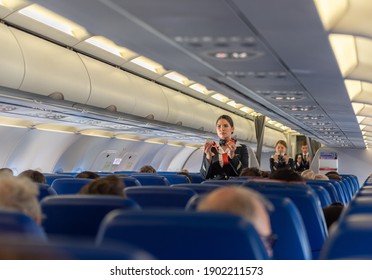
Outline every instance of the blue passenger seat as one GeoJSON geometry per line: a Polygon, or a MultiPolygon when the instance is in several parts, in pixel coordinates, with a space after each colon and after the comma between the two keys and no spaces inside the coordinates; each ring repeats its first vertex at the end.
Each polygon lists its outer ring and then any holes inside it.
{"type": "Polygon", "coordinates": [[[210,183],[211,184],[204,183],[206,184],[193,183],[189,183],[191,184],[179,184],[169,186],[171,187],[184,187],[189,188],[193,190],[198,194],[205,194],[219,188],[223,187],[223,185],[214,184],[210,183]]]}
{"type": "Polygon", "coordinates": [[[307,260],[312,258],[311,248],[309,242],[307,232],[300,213],[294,203],[289,198],[272,195],[268,195],[266,196],[274,206],[274,210],[270,216],[272,231],[278,238],[273,247],[273,259],[282,260],[307,260]]]}
{"type": "Polygon", "coordinates": [[[30,238],[34,240],[39,240],[46,241],[46,235],[42,227],[37,224],[32,218],[20,212],[1,209],[0,212],[0,234],[11,235],[15,235],[19,237],[19,239],[26,239],[30,238]]]}
{"type": "Polygon", "coordinates": [[[104,244],[110,241],[127,242],[145,250],[151,253],[155,258],[165,260],[222,260],[267,259],[268,257],[261,240],[253,226],[249,223],[237,216],[219,213],[206,213],[175,211],[142,211],[126,213],[123,211],[116,210],[108,214],[102,223],[96,240],[97,244],[104,244]]]}
{"type": "Polygon", "coordinates": [[[198,194],[190,188],[178,187],[168,187],[144,186],[139,187],[131,187],[125,188],[125,192],[127,196],[135,201],[144,209],[185,209],[186,206],[190,198],[198,194]]]}
{"type": "Polygon", "coordinates": [[[100,222],[107,213],[115,209],[138,210],[141,208],[133,200],[124,198],[118,196],[102,195],[76,195],[63,195],[47,197],[41,201],[41,205],[42,211],[45,217],[42,224],[45,230],[48,235],[60,235],[72,237],[78,237],[95,238],[100,222]]]}
{"type": "Polygon", "coordinates": [[[62,179],[57,179],[53,181],[51,187],[58,195],[69,194],[76,194],[80,192],[80,191],[84,186],[92,181],[92,179],[80,178],[60,178],[62,179]]]}
{"type": "Polygon", "coordinates": [[[320,255],[320,259],[351,259],[355,260],[359,259],[368,260],[372,260],[372,218],[371,214],[354,214],[345,216],[345,220],[344,220],[331,229],[329,237],[325,243],[320,255]]]}
{"type": "Polygon", "coordinates": [[[131,177],[135,178],[139,181],[142,186],[149,185],[150,185],[157,186],[155,185],[162,186],[160,185],[169,186],[170,184],[168,180],[168,179],[163,176],[150,174],[132,174],[131,177]]]}
{"type": "Polygon", "coordinates": [[[287,197],[291,199],[297,207],[301,215],[306,228],[307,233],[311,247],[313,259],[317,259],[321,248],[328,235],[325,219],[318,196],[309,186],[305,185],[290,183],[278,183],[267,181],[249,181],[244,184],[245,187],[252,188],[266,195],[278,195],[282,197],[287,197]]]}

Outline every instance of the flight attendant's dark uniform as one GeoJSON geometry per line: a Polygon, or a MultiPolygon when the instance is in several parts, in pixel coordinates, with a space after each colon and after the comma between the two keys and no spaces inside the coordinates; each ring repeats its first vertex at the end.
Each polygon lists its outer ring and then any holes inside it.
{"type": "Polygon", "coordinates": [[[305,170],[308,169],[309,169],[310,165],[309,157],[310,156],[299,153],[301,154],[297,154],[295,158],[295,171],[300,172],[300,173],[305,170]],[[297,162],[298,157],[302,157],[302,160],[300,164],[299,165],[298,160],[297,162]]]}
{"type": "Polygon", "coordinates": [[[270,160],[270,168],[271,172],[273,172],[279,169],[287,169],[293,171],[294,171],[294,163],[292,158],[289,158],[288,163],[285,162],[284,159],[279,160],[279,162],[277,163],[275,162],[273,157],[271,157],[270,160]]]}
{"type": "Polygon", "coordinates": [[[248,151],[246,146],[242,144],[236,143],[235,155],[233,159],[230,159],[227,154],[223,151],[221,147],[215,144],[212,147],[212,159],[210,163],[209,163],[204,152],[202,164],[200,171],[201,175],[204,179],[227,179],[230,177],[235,177],[239,176],[243,168],[248,167],[248,151]]]}

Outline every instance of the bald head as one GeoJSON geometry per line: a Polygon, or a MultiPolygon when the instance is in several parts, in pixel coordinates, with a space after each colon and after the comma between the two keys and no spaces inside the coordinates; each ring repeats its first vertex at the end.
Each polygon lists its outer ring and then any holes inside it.
{"type": "Polygon", "coordinates": [[[263,236],[267,236],[271,234],[271,228],[269,216],[265,207],[265,203],[267,203],[263,197],[258,193],[250,189],[239,187],[227,187],[223,188],[220,188],[212,192],[208,195],[198,204],[198,211],[208,211],[230,213],[240,216],[249,221],[256,229],[259,234],[263,236]]]}

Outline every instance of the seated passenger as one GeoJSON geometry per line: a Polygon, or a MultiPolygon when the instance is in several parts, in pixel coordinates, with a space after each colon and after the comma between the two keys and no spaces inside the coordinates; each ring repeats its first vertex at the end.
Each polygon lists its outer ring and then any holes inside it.
{"type": "Polygon", "coordinates": [[[312,170],[308,169],[305,170],[301,172],[301,176],[306,180],[314,180],[315,176],[315,174],[312,170]]]}
{"type": "Polygon", "coordinates": [[[259,234],[270,257],[272,256],[272,247],[273,237],[271,228],[270,219],[267,209],[272,211],[273,205],[257,192],[246,188],[233,186],[231,187],[223,187],[209,193],[205,198],[201,200],[197,207],[197,211],[220,212],[228,213],[240,216],[250,222],[255,228],[258,234],[259,234]]]}
{"type": "Polygon", "coordinates": [[[325,174],[321,174],[317,173],[319,174],[315,174],[314,179],[315,180],[329,180],[329,179],[325,174]]]}
{"type": "Polygon", "coordinates": [[[336,202],[329,205],[329,206],[322,209],[324,214],[327,226],[328,231],[332,225],[338,220],[342,212],[344,207],[343,204],[339,203],[340,202],[336,202]]]}
{"type": "Polygon", "coordinates": [[[12,177],[13,176],[13,172],[12,169],[8,168],[0,168],[0,176],[8,176],[12,177]]]}
{"type": "Polygon", "coordinates": [[[39,190],[37,185],[25,176],[21,178],[15,177],[2,177],[0,181],[0,209],[3,209],[17,211],[29,216],[34,219],[36,223],[41,224],[41,209],[38,200],[38,196],[39,190]]]}
{"type": "Polygon", "coordinates": [[[299,174],[298,173],[288,169],[278,169],[270,174],[269,179],[282,180],[280,181],[294,182],[302,184],[305,184],[305,179],[299,174]]]}
{"type": "Polygon", "coordinates": [[[179,172],[178,171],[177,175],[183,175],[187,177],[190,183],[192,182],[192,178],[189,173],[187,170],[187,172],[183,171],[179,172]]]}
{"type": "Polygon", "coordinates": [[[335,171],[331,171],[325,174],[330,180],[336,180],[341,181],[342,179],[342,178],[339,174],[339,173],[335,171]]]}
{"type": "Polygon", "coordinates": [[[34,182],[37,183],[46,184],[46,180],[45,176],[41,172],[34,170],[29,169],[22,172],[17,176],[20,177],[26,177],[30,179],[34,182]]]}
{"type": "Polygon", "coordinates": [[[96,179],[100,177],[97,173],[90,171],[84,171],[79,173],[74,177],[77,178],[83,178],[92,179],[96,179]]]}
{"type": "Polygon", "coordinates": [[[115,175],[110,175],[108,176],[96,179],[86,185],[80,190],[80,194],[104,195],[115,195],[123,197],[127,197],[124,191],[125,186],[122,179],[119,177],[115,175]]]}
{"type": "Polygon", "coordinates": [[[145,165],[141,167],[139,171],[141,173],[156,173],[155,167],[154,169],[151,165],[145,165]]]}
{"type": "Polygon", "coordinates": [[[261,174],[260,170],[258,168],[254,167],[246,167],[248,168],[243,168],[242,172],[240,173],[240,177],[245,176],[262,177],[261,174]]]}

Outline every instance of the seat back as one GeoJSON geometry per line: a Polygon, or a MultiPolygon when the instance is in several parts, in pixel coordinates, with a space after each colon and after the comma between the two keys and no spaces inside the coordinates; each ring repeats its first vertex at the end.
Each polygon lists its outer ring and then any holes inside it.
{"type": "Polygon", "coordinates": [[[45,184],[43,184],[39,183],[38,186],[39,186],[39,190],[38,201],[40,201],[47,196],[53,195],[57,195],[57,194],[54,189],[52,189],[49,185],[45,184]]]}
{"type": "Polygon", "coordinates": [[[178,187],[161,187],[151,186],[145,187],[140,187],[133,187],[125,188],[125,192],[127,196],[135,201],[144,209],[185,209],[186,206],[190,198],[198,194],[190,188],[178,187]]]}
{"type": "Polygon", "coordinates": [[[238,179],[231,179],[227,180],[206,180],[201,183],[202,184],[208,184],[225,185],[242,185],[245,181],[246,180],[238,179]]]}
{"type": "Polygon", "coordinates": [[[306,260],[312,258],[311,248],[305,226],[300,213],[294,203],[289,198],[271,195],[267,195],[267,197],[274,206],[274,210],[270,216],[272,231],[278,238],[273,248],[273,258],[279,260],[306,260]]]}
{"type": "Polygon", "coordinates": [[[140,208],[134,201],[117,196],[103,195],[78,195],[63,195],[47,197],[41,201],[41,205],[42,211],[45,217],[43,221],[43,227],[48,235],[60,235],[72,237],[80,237],[93,238],[96,236],[100,222],[107,213],[115,209],[125,209],[138,210],[140,208]]]}
{"type": "Polygon", "coordinates": [[[325,243],[320,255],[320,259],[372,259],[372,216],[369,214],[355,214],[353,215],[349,215],[340,223],[333,227],[329,237],[325,243]]]}
{"type": "Polygon", "coordinates": [[[169,184],[182,184],[191,183],[189,179],[186,175],[176,174],[164,174],[161,176],[164,176],[169,182],[169,184]]]}
{"type": "Polygon", "coordinates": [[[127,177],[121,177],[124,184],[124,185],[128,187],[129,186],[140,186],[141,184],[136,178],[129,176],[127,177]]]}
{"type": "Polygon", "coordinates": [[[126,241],[151,253],[156,259],[171,260],[211,260],[218,259],[223,260],[236,259],[267,259],[268,257],[261,240],[253,226],[249,223],[237,216],[219,213],[205,213],[178,211],[168,211],[164,212],[154,211],[142,211],[127,213],[117,210],[108,214],[102,223],[96,240],[97,244],[104,244],[110,240],[114,240],[118,242],[126,241]]]}
{"type": "Polygon", "coordinates": [[[4,236],[0,235],[0,244],[1,250],[0,259],[5,260],[147,260],[155,259],[149,253],[128,244],[110,244],[102,246],[94,246],[90,243],[83,242],[79,239],[79,243],[68,240],[61,240],[47,243],[33,240],[27,240],[16,238],[9,236],[4,236]]]}
{"type": "Polygon", "coordinates": [[[31,238],[35,240],[39,240],[46,241],[46,235],[43,229],[30,217],[20,212],[15,211],[11,211],[2,209],[0,212],[0,232],[1,234],[22,236],[22,238],[31,238]]]}
{"type": "Polygon", "coordinates": [[[328,192],[325,188],[320,185],[311,185],[310,183],[310,186],[317,194],[321,203],[322,208],[329,206],[332,202],[331,198],[328,192]]]}
{"type": "Polygon", "coordinates": [[[191,178],[191,183],[200,183],[204,181],[204,179],[201,175],[200,173],[189,173],[189,175],[191,178]]]}
{"type": "Polygon", "coordinates": [[[328,234],[324,215],[320,203],[319,199],[315,192],[307,185],[286,184],[284,183],[281,188],[279,183],[270,183],[266,184],[262,182],[259,184],[252,184],[248,182],[243,186],[252,188],[264,194],[276,195],[284,197],[289,197],[297,207],[301,215],[306,228],[307,233],[312,251],[313,259],[317,259],[321,248],[328,234]]]}
{"type": "Polygon", "coordinates": [[[84,186],[92,181],[92,179],[80,178],[60,178],[62,179],[57,179],[53,181],[51,187],[58,195],[69,194],[76,194],[80,192],[80,191],[84,186]]]}
{"type": "Polygon", "coordinates": [[[336,186],[332,184],[329,180],[306,180],[306,183],[312,186],[315,185],[319,185],[325,188],[329,194],[331,199],[332,203],[339,202],[343,204],[347,203],[346,202],[343,191],[339,188],[336,188],[336,186]]]}
{"type": "Polygon", "coordinates": [[[142,186],[148,185],[152,185],[154,186],[158,185],[160,186],[162,185],[169,186],[170,184],[168,180],[168,179],[163,176],[158,175],[154,175],[149,173],[150,174],[132,174],[131,177],[135,178],[139,181],[142,186]]]}
{"type": "Polygon", "coordinates": [[[46,180],[46,184],[50,185],[51,186],[54,180],[58,179],[67,178],[71,178],[75,177],[73,175],[63,174],[44,174],[46,180]]]}
{"type": "Polygon", "coordinates": [[[204,184],[194,183],[190,183],[188,184],[179,184],[169,186],[171,187],[184,187],[189,188],[196,192],[198,194],[205,194],[216,189],[223,187],[223,185],[213,184],[204,184]]]}

